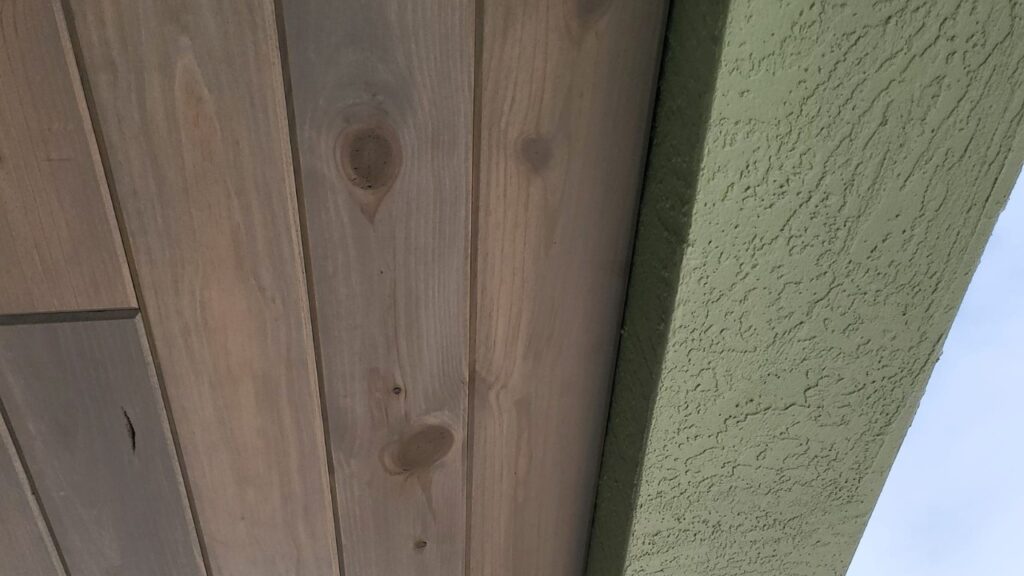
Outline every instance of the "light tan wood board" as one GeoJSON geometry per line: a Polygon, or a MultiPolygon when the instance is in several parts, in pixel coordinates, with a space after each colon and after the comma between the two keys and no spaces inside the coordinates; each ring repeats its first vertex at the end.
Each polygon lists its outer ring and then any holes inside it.
{"type": "Polygon", "coordinates": [[[134,308],[136,302],[101,165],[59,5],[48,0],[3,0],[0,4],[0,272],[0,315],[95,309],[134,308]]]}
{"type": "Polygon", "coordinates": [[[481,65],[475,325],[472,420],[472,468],[469,572],[475,576],[582,574],[617,341],[666,5],[665,1],[599,0],[484,0],[481,65]]]}
{"type": "Polygon", "coordinates": [[[345,572],[352,576],[382,574],[463,575],[465,552],[469,209],[472,157],[474,6],[471,0],[378,1],[287,0],[282,2],[308,238],[308,246],[326,404],[334,462],[345,572]]]}
{"type": "Polygon", "coordinates": [[[70,574],[85,576],[136,575],[199,576],[205,573],[160,393],[149,357],[140,321],[133,319],[0,326],[0,397],[70,574]]]}
{"type": "Polygon", "coordinates": [[[333,519],[302,257],[274,8],[269,0],[201,0],[186,2],[147,0],[69,0],[94,111],[108,156],[114,190],[137,276],[141,301],[179,439],[185,474],[191,488],[199,526],[213,576],[293,575],[324,576],[338,574],[333,519]]]}
{"type": "Polygon", "coordinates": [[[66,576],[26,476],[8,429],[8,425],[0,409],[0,573],[21,576],[66,576]]]}

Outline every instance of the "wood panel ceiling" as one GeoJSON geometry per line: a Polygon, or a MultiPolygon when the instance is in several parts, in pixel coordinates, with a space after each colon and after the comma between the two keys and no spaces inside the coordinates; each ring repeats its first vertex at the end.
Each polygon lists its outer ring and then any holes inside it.
{"type": "Polygon", "coordinates": [[[0,573],[22,575],[576,575],[583,570],[666,4],[612,0],[0,0],[0,491],[0,573]]]}

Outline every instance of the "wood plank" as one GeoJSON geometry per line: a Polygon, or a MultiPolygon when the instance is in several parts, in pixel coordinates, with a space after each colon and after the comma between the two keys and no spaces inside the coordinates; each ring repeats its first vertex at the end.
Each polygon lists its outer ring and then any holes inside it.
{"type": "Polygon", "coordinates": [[[12,427],[70,572],[82,576],[137,575],[205,575],[163,404],[138,318],[0,327],[0,393],[12,427]]]}
{"type": "Polygon", "coordinates": [[[274,10],[270,0],[204,0],[184,3],[153,0],[70,0],[74,22],[99,124],[102,129],[148,325],[168,396],[211,570],[217,576],[264,574],[329,575],[338,573],[334,528],[301,249],[274,10]]]}
{"type": "Polygon", "coordinates": [[[8,424],[0,408],[0,573],[21,576],[66,576],[38,506],[8,430],[8,424]]]}
{"type": "Polygon", "coordinates": [[[473,399],[470,574],[478,575],[582,574],[613,366],[666,3],[623,0],[492,0],[484,2],[481,61],[479,170],[473,399]]]}
{"type": "Polygon", "coordinates": [[[134,308],[137,304],[83,96],[74,57],[69,48],[63,16],[57,0],[5,0],[0,6],[0,217],[0,270],[4,271],[0,287],[0,315],[92,309],[134,308]]]}
{"type": "Polygon", "coordinates": [[[323,381],[336,477],[337,502],[346,574],[464,574],[465,548],[469,202],[472,158],[474,4],[471,0],[375,1],[290,0],[283,3],[292,90],[323,381]]]}

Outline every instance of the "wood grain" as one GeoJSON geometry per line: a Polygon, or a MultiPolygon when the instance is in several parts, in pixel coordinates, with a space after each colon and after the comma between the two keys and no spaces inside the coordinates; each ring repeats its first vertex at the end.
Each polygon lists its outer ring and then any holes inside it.
{"type": "Polygon", "coordinates": [[[36,501],[14,445],[2,410],[0,410],[0,573],[21,576],[66,576],[36,501]]]}
{"type": "Polygon", "coordinates": [[[582,574],[618,333],[666,3],[623,0],[489,0],[484,2],[481,60],[479,170],[473,398],[470,574],[476,575],[567,575],[582,574]]]}
{"type": "Polygon", "coordinates": [[[376,1],[289,0],[283,3],[292,92],[325,398],[334,462],[345,571],[352,576],[382,574],[463,575],[465,552],[469,201],[472,159],[474,4],[471,0],[376,1]]]}
{"type": "Polygon", "coordinates": [[[70,573],[83,576],[146,575],[188,576],[205,574],[160,394],[139,319],[0,327],[0,396],[68,567],[70,573]]]}
{"type": "Polygon", "coordinates": [[[270,0],[203,0],[188,2],[149,0],[70,0],[74,23],[137,276],[143,308],[178,433],[180,447],[212,573],[216,576],[289,575],[335,575],[338,571],[323,429],[316,378],[274,10],[270,0]]]}
{"type": "Polygon", "coordinates": [[[63,15],[56,0],[4,0],[0,5],[0,271],[0,315],[92,309],[134,308],[136,302],[95,141],[82,94],[75,60],[69,49],[63,15]]]}

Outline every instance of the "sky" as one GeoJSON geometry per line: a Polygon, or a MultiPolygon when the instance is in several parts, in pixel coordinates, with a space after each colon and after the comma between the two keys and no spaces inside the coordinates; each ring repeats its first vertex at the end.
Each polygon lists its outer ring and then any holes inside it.
{"type": "Polygon", "coordinates": [[[930,380],[918,412],[888,478],[847,576],[1024,576],[1024,177],[1019,178],[1007,206],[998,220],[930,380]]]}

